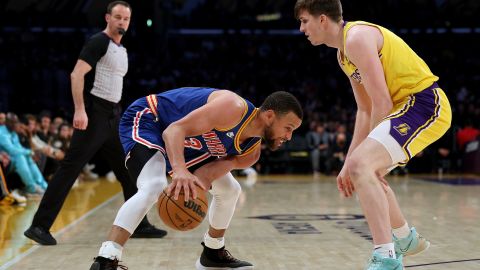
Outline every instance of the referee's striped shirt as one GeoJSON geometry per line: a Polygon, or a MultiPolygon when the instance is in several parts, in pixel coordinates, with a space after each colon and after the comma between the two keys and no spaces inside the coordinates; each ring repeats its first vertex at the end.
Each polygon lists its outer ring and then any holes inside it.
{"type": "Polygon", "coordinates": [[[126,48],[110,39],[103,31],[92,36],[85,44],[80,53],[79,58],[88,63],[93,69],[85,75],[84,94],[89,92],[93,95],[111,102],[117,103],[122,99],[123,79],[128,70],[128,58],[126,48]]]}

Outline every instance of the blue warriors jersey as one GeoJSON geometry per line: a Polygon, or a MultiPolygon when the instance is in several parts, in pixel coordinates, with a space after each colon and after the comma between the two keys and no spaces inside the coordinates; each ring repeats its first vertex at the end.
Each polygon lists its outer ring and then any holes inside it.
{"type": "MultiPolygon", "coordinates": [[[[184,117],[191,112],[207,103],[208,97],[218,89],[208,88],[184,87],[137,99],[125,112],[120,123],[120,137],[124,150],[127,155],[136,143],[140,143],[150,148],[157,149],[165,155],[167,171],[171,171],[171,166],[165,150],[165,144],[162,138],[163,131],[172,123],[184,117]]],[[[214,129],[201,135],[185,138],[184,149],[185,160],[187,168],[213,157],[219,158],[231,155],[247,155],[261,144],[261,137],[252,137],[240,143],[240,136],[245,128],[251,121],[257,113],[258,109],[250,102],[244,99],[245,107],[242,117],[236,125],[225,129],[214,129]]]]}

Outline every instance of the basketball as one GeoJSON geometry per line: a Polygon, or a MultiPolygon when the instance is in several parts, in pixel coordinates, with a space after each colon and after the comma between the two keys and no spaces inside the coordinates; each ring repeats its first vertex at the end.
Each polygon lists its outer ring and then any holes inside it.
{"type": "Polygon", "coordinates": [[[178,200],[174,200],[173,190],[171,196],[168,196],[164,189],[158,200],[158,210],[161,220],[169,227],[176,230],[183,231],[191,230],[200,225],[200,224],[206,216],[208,209],[208,203],[205,190],[204,191],[196,185],[197,194],[197,198],[194,200],[191,199],[187,201],[184,200],[184,191],[182,190],[179,195],[178,200]]]}

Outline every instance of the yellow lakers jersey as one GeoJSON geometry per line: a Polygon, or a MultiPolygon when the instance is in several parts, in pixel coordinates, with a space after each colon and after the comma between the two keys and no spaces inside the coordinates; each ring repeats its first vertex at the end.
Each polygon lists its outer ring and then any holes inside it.
{"type": "MultiPolygon", "coordinates": [[[[368,25],[373,26],[379,29],[383,36],[383,46],[378,54],[383,67],[386,83],[394,104],[399,102],[409,95],[419,92],[430,86],[439,79],[433,74],[425,62],[399,37],[392,32],[385,28],[371,23],[360,21],[348,22],[344,25],[343,36],[345,41],[348,30],[356,25],[368,25]]],[[[357,82],[362,83],[360,74],[356,66],[348,60],[348,53],[344,44],[343,53],[338,52],[339,62],[343,71],[350,77],[357,82]]]]}

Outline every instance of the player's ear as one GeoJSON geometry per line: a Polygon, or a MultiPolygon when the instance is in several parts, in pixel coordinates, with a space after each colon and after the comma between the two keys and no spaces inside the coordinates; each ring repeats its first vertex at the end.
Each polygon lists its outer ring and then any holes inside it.
{"type": "Polygon", "coordinates": [[[326,26],[328,23],[328,18],[325,14],[321,14],[320,16],[319,14],[319,20],[321,24],[322,25],[326,26]]]}
{"type": "Polygon", "coordinates": [[[269,123],[274,119],[276,115],[275,111],[274,111],[270,109],[271,110],[266,110],[264,113],[266,119],[269,123]]]}

